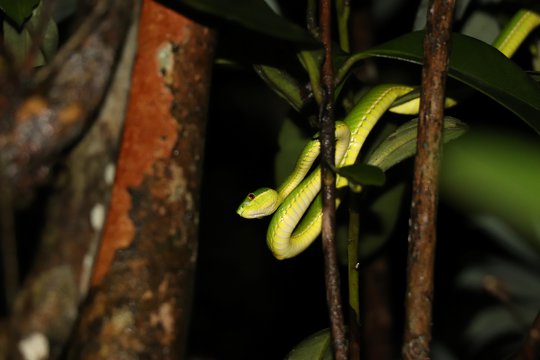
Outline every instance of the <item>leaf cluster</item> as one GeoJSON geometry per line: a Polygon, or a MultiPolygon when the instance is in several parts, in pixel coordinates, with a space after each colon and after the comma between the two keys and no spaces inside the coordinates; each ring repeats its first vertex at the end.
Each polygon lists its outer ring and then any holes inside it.
{"type": "Polygon", "coordinates": [[[44,9],[43,2],[38,0],[28,0],[16,1],[2,0],[0,3],[0,9],[4,13],[5,17],[2,23],[3,43],[11,59],[12,64],[20,65],[32,57],[34,66],[41,66],[50,61],[56,52],[59,38],[57,24],[44,9]]]}

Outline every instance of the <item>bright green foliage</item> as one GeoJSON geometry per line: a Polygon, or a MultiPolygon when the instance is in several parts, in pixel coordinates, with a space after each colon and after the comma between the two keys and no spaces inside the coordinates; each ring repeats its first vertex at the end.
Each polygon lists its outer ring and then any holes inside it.
{"type": "Polygon", "coordinates": [[[329,328],[316,333],[305,339],[300,343],[290,352],[286,358],[286,360],[332,360],[333,358],[330,342],[330,333],[329,328]]]}
{"type": "MultiPolygon", "coordinates": [[[[391,167],[406,159],[416,154],[416,148],[418,119],[414,119],[405,123],[399,127],[382,142],[377,147],[369,156],[366,161],[369,164],[380,168],[385,171],[391,167]]],[[[455,139],[464,134],[467,129],[467,125],[459,120],[446,115],[443,125],[443,140],[445,143],[455,139]]]]}

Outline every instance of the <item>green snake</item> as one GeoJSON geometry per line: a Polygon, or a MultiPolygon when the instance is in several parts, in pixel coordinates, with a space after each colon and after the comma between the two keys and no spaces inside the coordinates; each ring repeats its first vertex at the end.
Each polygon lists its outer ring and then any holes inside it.
{"type": "MultiPolygon", "coordinates": [[[[320,235],[322,220],[322,206],[319,194],[321,186],[320,166],[318,166],[308,175],[310,170],[320,151],[320,145],[316,135],[314,140],[309,141],[300,155],[292,173],[276,190],[269,188],[261,188],[248,194],[237,210],[238,214],[245,218],[260,218],[274,213],[267,231],[267,243],[274,256],[278,259],[284,259],[296,256],[307,248],[320,235]]],[[[392,105],[396,99],[412,91],[413,87],[393,84],[384,84],[373,87],[363,96],[343,121],[336,122],[336,153],[335,162],[338,168],[354,164],[366,138],[379,119],[387,110],[404,114],[413,114],[418,112],[419,102],[417,98],[398,106],[392,105]]],[[[518,47],[532,30],[540,24],[540,15],[527,10],[520,10],[498,36],[493,45],[507,57],[511,57],[518,47]]],[[[336,188],[346,187],[347,179],[337,176],[336,188]]],[[[336,205],[340,202],[339,196],[336,205]]]]}

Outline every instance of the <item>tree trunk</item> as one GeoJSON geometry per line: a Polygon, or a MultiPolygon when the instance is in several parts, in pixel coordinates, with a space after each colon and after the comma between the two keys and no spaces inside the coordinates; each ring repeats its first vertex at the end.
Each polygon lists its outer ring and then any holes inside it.
{"type": "Polygon", "coordinates": [[[211,68],[213,58],[214,36],[213,32],[154,1],[144,0],[142,9],[138,43],[139,48],[134,70],[130,99],[109,213],[95,269],[92,288],[71,347],[71,355],[78,359],[179,359],[183,356],[191,304],[193,278],[196,261],[199,212],[199,197],[211,68]]]}
{"type": "MultiPolygon", "coordinates": [[[[12,165],[3,169],[6,180],[13,185],[6,188],[9,193],[26,194],[31,193],[36,182],[35,170],[41,171],[60,161],[57,154],[88,128],[84,138],[73,147],[60,166],[44,211],[45,226],[33,265],[15,299],[7,328],[9,334],[1,345],[0,358],[19,359],[40,358],[55,359],[61,354],[73,328],[81,301],[85,298],[89,283],[93,262],[109,200],[112,179],[106,175],[107,164],[115,163],[124,113],[135,47],[126,45],[125,35],[137,10],[136,0],[113,4],[100,1],[49,66],[42,69],[33,80],[47,73],[49,78],[27,94],[26,83],[14,89],[10,101],[18,106],[5,106],[0,111],[6,114],[10,109],[19,115],[9,130],[0,133],[0,146],[3,165],[12,165]],[[118,64],[118,70],[109,89],[118,54],[124,46],[124,53],[118,64]],[[62,59],[60,67],[54,68],[56,59],[62,59]],[[20,103],[14,99],[24,93],[20,103]]],[[[31,219],[32,226],[40,227],[40,219],[31,219]]],[[[20,200],[20,196],[12,196],[15,204],[20,200]]],[[[16,258],[14,251],[6,255],[16,258]]],[[[24,77],[24,72],[14,75],[24,77]]],[[[14,276],[9,271],[5,276],[14,276]]]]}

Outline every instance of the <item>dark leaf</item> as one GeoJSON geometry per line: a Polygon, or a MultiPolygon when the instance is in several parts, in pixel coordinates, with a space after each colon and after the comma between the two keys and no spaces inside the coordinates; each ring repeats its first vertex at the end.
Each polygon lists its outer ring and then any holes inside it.
{"type": "Polygon", "coordinates": [[[336,170],[337,174],[348,179],[349,182],[352,183],[353,188],[358,185],[363,186],[380,186],[384,185],[385,181],[385,175],[383,170],[376,166],[359,163],[352,165],[343,167],[336,170]]]}
{"type": "Polygon", "coordinates": [[[27,18],[31,16],[32,10],[36,7],[40,0],[0,0],[0,9],[12,20],[20,27],[27,18]]]}
{"type": "Polygon", "coordinates": [[[46,15],[42,10],[42,6],[40,3],[32,12],[31,18],[19,30],[9,22],[4,22],[3,26],[4,44],[13,56],[15,62],[20,64],[29,56],[30,52],[36,50],[36,57],[34,60],[34,66],[40,66],[51,60],[57,51],[58,41],[58,30],[56,24],[52,19],[44,18],[46,15]],[[42,36],[40,49],[33,49],[35,37],[42,36]]]}
{"type": "MultiPolygon", "coordinates": [[[[32,38],[27,28],[25,26],[20,32],[8,22],[3,22],[3,29],[4,43],[6,48],[13,57],[15,63],[20,64],[26,59],[32,48],[32,38]]],[[[34,60],[34,66],[41,66],[46,62],[42,52],[38,51],[34,60]]]]}
{"type": "Polygon", "coordinates": [[[55,0],[54,13],[53,19],[58,23],[72,15],[76,12],[77,7],[79,0],[55,0]]]}
{"type": "MultiPolygon", "coordinates": [[[[449,66],[449,75],[490,97],[513,112],[533,128],[536,132],[540,133],[540,86],[520,68],[496,49],[482,41],[463,35],[455,33],[452,39],[452,49],[449,66]]],[[[422,44],[424,35],[423,31],[410,33],[369,50],[352,55],[343,62],[337,74],[337,80],[342,81],[356,61],[372,56],[389,58],[421,64],[423,55],[422,44]]]]}
{"type": "Polygon", "coordinates": [[[275,13],[263,0],[181,0],[180,3],[199,11],[205,13],[239,24],[246,28],[269,36],[307,46],[320,46],[318,42],[305,30],[301,27],[289,21],[275,13]]]}
{"type": "Polygon", "coordinates": [[[295,110],[299,111],[305,103],[302,98],[300,86],[294,78],[284,71],[274,67],[262,65],[255,65],[254,67],[256,72],[277,94],[288,102],[295,110]]]}

